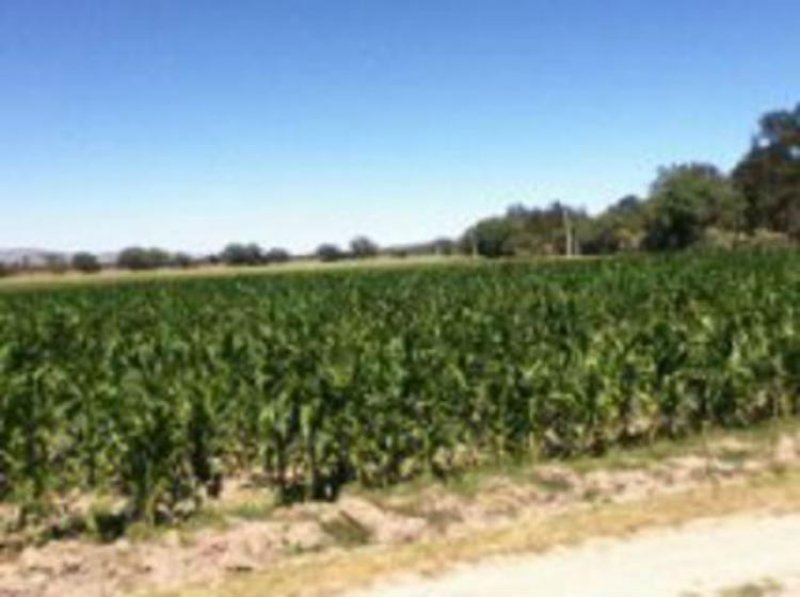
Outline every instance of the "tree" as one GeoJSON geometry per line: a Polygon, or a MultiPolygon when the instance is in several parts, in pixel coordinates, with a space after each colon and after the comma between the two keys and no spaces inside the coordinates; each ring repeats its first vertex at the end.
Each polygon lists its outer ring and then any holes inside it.
{"type": "Polygon", "coordinates": [[[627,195],[616,202],[595,218],[587,218],[579,228],[578,234],[583,251],[588,254],[605,254],[638,249],[644,236],[645,218],[645,202],[635,195],[627,195]]]}
{"type": "Polygon", "coordinates": [[[253,243],[248,244],[230,243],[222,252],[220,257],[223,262],[228,265],[257,265],[263,261],[263,254],[262,250],[257,244],[253,243]]]}
{"type": "Polygon", "coordinates": [[[495,217],[483,220],[467,231],[462,240],[462,245],[467,252],[490,258],[509,256],[513,254],[513,249],[511,244],[512,236],[512,227],[508,219],[495,217]]]}
{"type": "Polygon", "coordinates": [[[102,268],[102,267],[98,259],[94,254],[87,252],[79,252],[72,256],[71,264],[73,269],[86,274],[91,274],[99,272],[102,268]]]}
{"type": "Polygon", "coordinates": [[[643,214],[644,201],[636,195],[626,195],[613,204],[607,209],[607,213],[617,216],[627,218],[638,218],[643,214]]]}
{"type": "Polygon", "coordinates": [[[50,272],[56,274],[63,274],[68,270],[69,266],[66,258],[62,255],[58,253],[48,253],[44,255],[44,260],[45,268],[50,272]]]}
{"type": "Polygon", "coordinates": [[[451,239],[442,237],[433,241],[432,246],[433,253],[437,255],[443,255],[448,256],[453,254],[456,252],[457,246],[456,242],[451,239]]]}
{"type": "Polygon", "coordinates": [[[134,270],[143,270],[151,267],[148,259],[147,252],[144,248],[136,247],[131,247],[125,249],[120,252],[117,258],[117,264],[119,268],[134,270]]]}
{"type": "Polygon", "coordinates": [[[746,225],[751,232],[761,228],[783,233],[800,240],[800,103],[792,110],[784,110],[767,113],[760,120],[758,134],[754,137],[751,149],[735,168],[733,174],[734,181],[743,194],[746,202],[746,225]]]}
{"type": "Polygon", "coordinates": [[[510,207],[505,215],[512,228],[510,244],[512,252],[517,255],[563,255],[577,249],[573,232],[582,228],[588,218],[585,211],[574,208],[559,201],[555,201],[544,208],[535,207],[529,208],[519,205],[510,207]]]}
{"type": "Polygon", "coordinates": [[[117,258],[117,264],[119,268],[134,270],[134,271],[160,268],[168,265],[170,260],[170,256],[168,252],[158,248],[151,248],[131,247],[121,251],[117,258]]]}
{"type": "Polygon", "coordinates": [[[291,259],[291,254],[287,250],[280,248],[272,248],[264,254],[263,259],[265,263],[270,264],[277,264],[289,262],[291,259]]]}
{"type": "Polygon", "coordinates": [[[193,268],[196,264],[195,259],[190,255],[186,253],[182,252],[178,252],[173,255],[171,259],[172,264],[177,267],[184,269],[193,268]]]}
{"type": "Polygon", "coordinates": [[[736,232],[741,229],[744,204],[740,195],[729,180],[712,165],[696,163],[689,163],[661,169],[651,189],[651,197],[648,207],[644,244],[645,248],[652,250],[680,250],[699,242],[703,237],[706,229],[712,227],[736,232]]]}
{"type": "Polygon", "coordinates": [[[511,205],[503,216],[484,219],[467,231],[461,241],[462,250],[469,253],[475,253],[489,257],[497,257],[517,255],[565,254],[579,250],[575,231],[582,229],[589,218],[584,210],[571,207],[556,200],[545,208],[528,208],[521,204],[511,205]]]}
{"type": "Polygon", "coordinates": [[[370,239],[364,236],[360,236],[353,239],[350,244],[350,250],[352,255],[357,259],[370,258],[378,255],[379,251],[379,246],[370,239]]]}
{"type": "Polygon", "coordinates": [[[345,253],[335,244],[326,243],[319,246],[316,251],[316,254],[319,259],[324,262],[334,262],[345,258],[345,253]]]}

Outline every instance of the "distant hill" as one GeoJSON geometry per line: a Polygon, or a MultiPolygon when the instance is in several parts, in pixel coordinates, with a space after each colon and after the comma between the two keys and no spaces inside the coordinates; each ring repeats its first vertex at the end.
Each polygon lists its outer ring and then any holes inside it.
{"type": "Polygon", "coordinates": [[[100,263],[104,265],[112,265],[116,263],[118,256],[118,252],[104,252],[95,254],[100,263]]]}
{"type": "MultiPolygon", "coordinates": [[[[72,253],[35,248],[10,248],[4,249],[0,248],[0,264],[34,267],[40,267],[47,264],[48,257],[55,256],[65,260],[71,259],[72,253]]],[[[105,265],[116,263],[117,253],[113,252],[97,253],[98,260],[105,265]]]]}
{"type": "Polygon", "coordinates": [[[46,265],[48,256],[56,255],[61,257],[68,258],[67,254],[42,249],[30,248],[10,248],[8,249],[0,249],[0,263],[7,265],[25,265],[35,267],[46,265]]]}

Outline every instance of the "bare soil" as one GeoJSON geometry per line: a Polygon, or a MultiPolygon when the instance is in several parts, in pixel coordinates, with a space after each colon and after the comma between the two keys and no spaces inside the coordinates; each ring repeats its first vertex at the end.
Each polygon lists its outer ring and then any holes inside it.
{"type": "Polygon", "coordinates": [[[599,504],[641,503],[652,497],[677,494],[708,485],[724,487],[745,486],[750,478],[767,475],[781,475],[800,467],[800,435],[795,428],[772,435],[726,436],[693,445],[686,449],[624,453],[604,460],[516,467],[503,472],[481,473],[449,485],[404,486],[388,493],[349,493],[334,504],[309,504],[261,512],[257,495],[241,491],[229,492],[221,521],[196,529],[176,528],[145,540],[122,539],[107,545],[86,538],[57,541],[38,547],[32,546],[0,562],[0,597],[99,597],[132,593],[149,594],[200,586],[216,595],[215,587],[223,587],[233,578],[269,570],[308,553],[335,554],[371,546],[378,548],[468,537],[479,532],[507,527],[522,519],[556,517],[565,513],[585,511],[599,504]]]}
{"type": "Polygon", "coordinates": [[[576,547],[555,549],[545,554],[496,559],[457,569],[435,578],[397,578],[364,591],[354,593],[351,597],[481,597],[489,595],[556,595],[591,597],[611,596],[618,597],[733,596],[800,595],[800,514],[779,516],[748,515],[694,522],[681,528],[646,531],[625,539],[607,539],[593,540],[576,547]]]}

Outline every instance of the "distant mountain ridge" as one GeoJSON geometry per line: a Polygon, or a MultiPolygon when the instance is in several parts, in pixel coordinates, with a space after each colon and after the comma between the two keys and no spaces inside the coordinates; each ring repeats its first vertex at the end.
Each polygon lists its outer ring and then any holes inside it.
{"type": "Polygon", "coordinates": [[[68,254],[55,251],[51,251],[35,248],[10,248],[6,249],[0,249],[0,263],[7,265],[18,265],[41,266],[46,264],[49,256],[58,256],[64,258],[69,258],[68,254]]]}
{"type": "MultiPolygon", "coordinates": [[[[37,248],[0,248],[0,264],[11,266],[18,266],[39,267],[47,265],[49,259],[54,257],[68,261],[72,258],[73,253],[61,251],[56,251],[37,248]]],[[[106,252],[97,254],[98,259],[104,264],[110,264],[116,262],[117,253],[106,252]]]]}

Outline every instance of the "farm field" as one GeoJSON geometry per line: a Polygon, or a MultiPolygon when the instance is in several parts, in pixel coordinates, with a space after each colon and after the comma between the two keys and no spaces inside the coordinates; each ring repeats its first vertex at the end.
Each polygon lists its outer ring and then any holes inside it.
{"type": "Polygon", "coordinates": [[[335,498],[345,484],[385,488],[423,475],[442,479],[508,459],[599,455],[612,448],[689,435],[713,427],[743,427],[768,419],[796,415],[800,409],[800,260],[791,252],[645,258],[569,263],[426,266],[398,269],[348,269],[212,279],[158,280],[139,283],[8,292],[0,295],[0,499],[16,508],[16,526],[44,517],[77,495],[109,496],[127,518],[157,521],[183,516],[216,496],[227,479],[251,474],[286,501],[335,498]]]}
{"type": "MultiPolygon", "coordinates": [[[[136,282],[168,281],[190,279],[210,279],[259,276],[300,272],[364,269],[406,269],[422,266],[458,264],[467,265],[473,258],[457,255],[443,256],[431,255],[401,257],[383,256],[363,260],[345,259],[334,262],[323,262],[313,258],[298,259],[285,263],[276,263],[264,265],[220,265],[204,264],[182,269],[174,267],[136,271],[114,267],[108,267],[96,273],[89,274],[73,271],[59,273],[44,271],[35,271],[15,274],[5,277],[0,277],[0,292],[14,292],[22,290],[46,289],[77,286],[126,284],[136,282]]],[[[549,260],[545,256],[539,260],[549,260]]]]}

